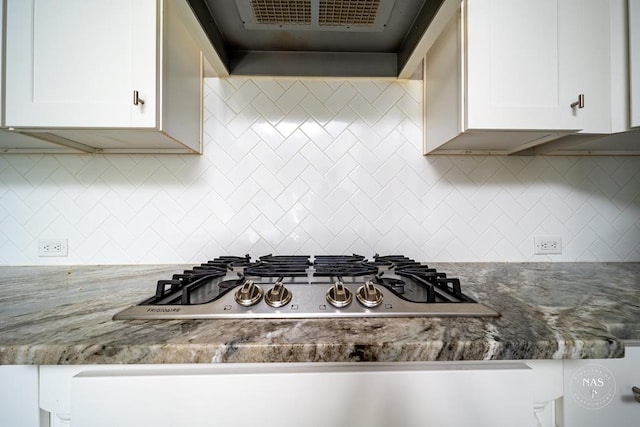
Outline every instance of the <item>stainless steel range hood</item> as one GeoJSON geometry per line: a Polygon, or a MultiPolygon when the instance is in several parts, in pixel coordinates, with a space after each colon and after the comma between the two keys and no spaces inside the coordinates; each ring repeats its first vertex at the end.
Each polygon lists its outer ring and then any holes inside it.
{"type": "Polygon", "coordinates": [[[213,47],[215,54],[211,64],[217,76],[305,76],[328,77],[379,77],[410,78],[418,68],[427,51],[460,4],[459,0],[187,0],[213,47]]]}

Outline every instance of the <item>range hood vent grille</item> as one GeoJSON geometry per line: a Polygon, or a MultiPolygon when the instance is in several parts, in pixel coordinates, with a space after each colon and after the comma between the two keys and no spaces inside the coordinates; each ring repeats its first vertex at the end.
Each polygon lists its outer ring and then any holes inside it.
{"type": "Polygon", "coordinates": [[[380,2],[379,0],[361,0],[351,1],[329,0],[321,0],[319,4],[319,26],[334,26],[338,25],[351,26],[374,26],[380,2]]]}
{"type": "Polygon", "coordinates": [[[256,24],[267,25],[311,25],[311,0],[286,1],[280,0],[251,0],[251,7],[256,24]]]}
{"type": "Polygon", "coordinates": [[[253,30],[293,30],[377,32],[384,31],[394,5],[395,0],[252,0],[248,2],[241,0],[236,0],[236,5],[245,28],[253,30]]]}

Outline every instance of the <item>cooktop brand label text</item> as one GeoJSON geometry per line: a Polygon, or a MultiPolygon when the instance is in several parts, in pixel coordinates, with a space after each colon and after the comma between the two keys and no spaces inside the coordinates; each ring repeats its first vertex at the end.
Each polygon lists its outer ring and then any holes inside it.
{"type": "Polygon", "coordinates": [[[169,307],[153,307],[147,309],[147,312],[157,312],[161,313],[176,312],[180,312],[181,308],[169,307]]]}

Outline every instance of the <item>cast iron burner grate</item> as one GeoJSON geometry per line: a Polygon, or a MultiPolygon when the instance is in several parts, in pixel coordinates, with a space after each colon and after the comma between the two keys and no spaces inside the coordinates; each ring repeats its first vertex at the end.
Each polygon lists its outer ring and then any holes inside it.
{"type": "Polygon", "coordinates": [[[444,316],[448,317],[499,316],[497,312],[462,292],[460,280],[402,255],[375,255],[370,261],[361,255],[276,255],[270,254],[252,260],[250,256],[222,256],[174,275],[171,279],[157,281],[155,293],[140,303],[117,314],[113,319],[278,318],[365,317],[411,317],[444,316]]]}
{"type": "Polygon", "coordinates": [[[352,255],[325,255],[315,256],[314,261],[314,270],[313,275],[317,277],[333,277],[337,278],[348,277],[356,277],[368,275],[373,275],[377,274],[378,270],[377,266],[371,264],[366,261],[364,256],[354,254],[352,255]]]}
{"type": "Polygon", "coordinates": [[[303,277],[307,275],[307,269],[311,264],[309,256],[281,256],[267,255],[259,258],[259,261],[250,265],[244,269],[244,276],[271,277],[280,276],[297,277],[303,277]]]}

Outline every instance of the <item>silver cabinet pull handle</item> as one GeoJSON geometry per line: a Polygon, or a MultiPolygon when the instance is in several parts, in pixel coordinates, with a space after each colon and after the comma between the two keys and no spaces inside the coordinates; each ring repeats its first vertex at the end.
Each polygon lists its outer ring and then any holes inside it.
{"type": "Polygon", "coordinates": [[[139,94],[137,90],[134,90],[133,93],[133,105],[144,105],[144,100],[143,100],[139,98],[139,94]]]}
{"type": "Polygon", "coordinates": [[[574,102],[570,104],[571,109],[572,108],[575,108],[576,106],[581,109],[584,108],[584,94],[579,94],[578,97],[577,101],[574,102]]]}
{"type": "Polygon", "coordinates": [[[635,400],[640,403],[640,388],[635,386],[633,386],[632,389],[632,391],[634,395],[635,400]]]}

